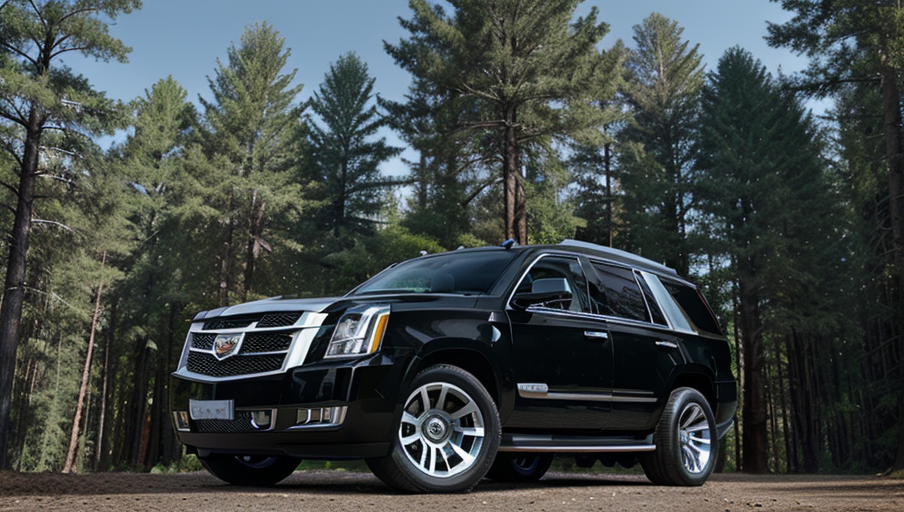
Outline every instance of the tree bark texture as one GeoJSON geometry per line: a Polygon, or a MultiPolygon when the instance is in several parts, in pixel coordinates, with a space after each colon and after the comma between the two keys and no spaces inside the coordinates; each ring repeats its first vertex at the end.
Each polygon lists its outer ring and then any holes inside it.
{"type": "Polygon", "coordinates": [[[740,296],[740,314],[744,364],[744,381],[742,418],[743,424],[743,458],[742,462],[743,472],[758,474],[768,473],[767,419],[763,375],[765,364],[764,350],[760,324],[757,285],[742,281],[739,286],[740,296]]]}
{"type": "MultiPolygon", "coordinates": [[[[62,472],[64,473],[71,473],[73,469],[78,442],[81,418],[89,383],[90,373],[96,330],[101,307],[101,301],[104,285],[102,279],[96,291],[96,299],[83,371],[79,391],[75,414],[72,426],[66,460],[62,472]]],[[[106,260],[106,252],[104,252],[102,259],[101,268],[104,267],[106,260]]]]}
{"type": "MultiPolygon", "coordinates": [[[[881,84],[884,107],[884,133],[888,171],[889,193],[889,204],[893,238],[893,259],[892,263],[894,267],[892,301],[895,315],[894,330],[899,335],[896,342],[904,353],[904,341],[900,335],[904,330],[901,326],[904,321],[904,280],[901,275],[904,270],[904,141],[902,141],[902,123],[900,105],[901,100],[898,85],[898,74],[894,68],[886,65],[882,70],[881,84]]],[[[904,427],[899,428],[897,454],[893,469],[904,470],[904,427]]],[[[904,392],[899,392],[898,408],[900,417],[904,418],[904,392]]],[[[899,365],[899,380],[904,390],[904,365],[899,365]]]]}
{"type": "Polygon", "coordinates": [[[7,269],[2,301],[0,305],[0,469],[10,469],[11,461],[7,455],[8,434],[10,430],[10,416],[19,337],[19,332],[26,287],[26,269],[30,230],[32,220],[36,173],[38,166],[42,122],[34,105],[30,110],[22,163],[19,173],[19,181],[17,206],[10,239],[7,269]]]}

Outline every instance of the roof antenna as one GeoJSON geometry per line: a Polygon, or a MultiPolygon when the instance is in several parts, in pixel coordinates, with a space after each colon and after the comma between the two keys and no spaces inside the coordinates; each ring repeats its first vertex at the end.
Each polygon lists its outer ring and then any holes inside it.
{"type": "Polygon", "coordinates": [[[508,250],[517,245],[516,241],[512,238],[510,238],[501,244],[501,246],[508,250]]]}
{"type": "Polygon", "coordinates": [[[422,250],[419,252],[420,256],[426,256],[428,253],[428,251],[424,250],[422,250]]]}

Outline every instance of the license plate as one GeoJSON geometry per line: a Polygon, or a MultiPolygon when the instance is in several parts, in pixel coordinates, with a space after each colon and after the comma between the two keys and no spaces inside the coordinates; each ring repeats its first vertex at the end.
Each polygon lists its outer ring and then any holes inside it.
{"type": "Polygon", "coordinates": [[[195,400],[190,400],[190,415],[193,420],[234,420],[234,404],[233,400],[215,400],[211,401],[195,400]]]}

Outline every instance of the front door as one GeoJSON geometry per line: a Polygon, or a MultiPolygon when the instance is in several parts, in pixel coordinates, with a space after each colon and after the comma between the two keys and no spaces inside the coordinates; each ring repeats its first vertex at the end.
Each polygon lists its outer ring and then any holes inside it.
{"type": "Polygon", "coordinates": [[[506,424],[506,428],[584,431],[599,431],[606,425],[610,415],[613,378],[613,351],[606,322],[595,318],[591,314],[586,278],[579,258],[553,255],[545,255],[535,261],[521,281],[515,293],[531,292],[533,284],[542,279],[565,279],[571,292],[571,298],[533,305],[527,309],[511,308],[509,312],[512,328],[512,340],[516,363],[515,375],[517,397],[513,414],[506,424]]]}

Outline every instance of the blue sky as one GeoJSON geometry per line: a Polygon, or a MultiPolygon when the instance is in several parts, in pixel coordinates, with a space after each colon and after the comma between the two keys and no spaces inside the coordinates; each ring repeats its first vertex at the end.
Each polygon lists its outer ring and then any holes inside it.
{"type": "MultiPolygon", "coordinates": [[[[211,97],[207,77],[213,76],[217,58],[225,62],[228,45],[238,41],[245,26],[262,21],[270,23],[284,36],[291,53],[286,71],[297,69],[296,81],[304,85],[298,101],[306,100],[320,84],[331,63],[344,53],[354,51],[368,64],[371,75],[376,79],[375,91],[387,99],[402,100],[410,82],[408,74],[396,66],[383,49],[383,40],[394,43],[407,35],[398,24],[398,17],[411,18],[407,0],[145,0],[143,9],[117,19],[110,32],[133,49],[127,64],[80,61],[66,62],[87,76],[92,84],[112,98],[128,101],[142,95],[157,81],[170,75],[188,91],[190,99],[197,103],[198,96],[211,97]]],[[[769,48],[763,39],[767,21],[783,23],[792,17],[775,3],[763,0],[585,0],[578,12],[584,14],[594,5],[599,9],[599,19],[610,25],[610,33],[601,41],[604,48],[611,47],[619,38],[633,48],[633,27],[653,12],[658,12],[678,22],[684,29],[684,39],[698,45],[708,69],[713,69],[721,55],[729,48],[738,45],[749,51],[774,74],[780,67],[784,73],[793,73],[806,67],[806,59],[793,55],[789,50],[769,48]]],[[[403,165],[396,160],[384,166],[384,172],[395,174],[405,171],[403,165]]],[[[402,145],[391,133],[384,133],[392,144],[402,145]]]]}

